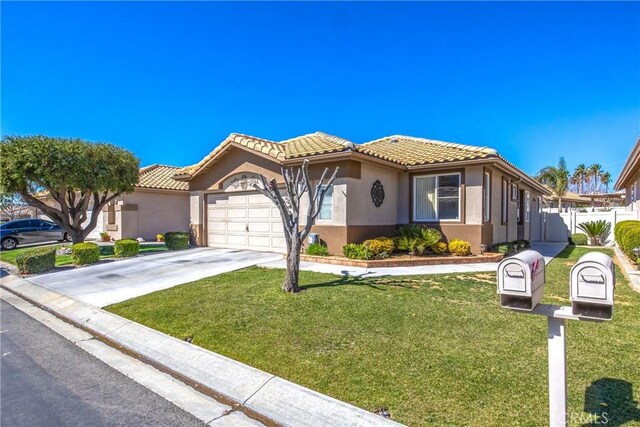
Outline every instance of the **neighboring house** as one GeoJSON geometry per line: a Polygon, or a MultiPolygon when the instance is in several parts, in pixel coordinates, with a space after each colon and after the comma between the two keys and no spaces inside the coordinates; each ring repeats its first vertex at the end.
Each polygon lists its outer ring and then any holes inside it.
{"type": "MultiPolygon", "coordinates": [[[[573,192],[567,191],[563,197],[561,198],[562,202],[562,209],[564,212],[567,208],[586,207],[591,203],[591,199],[581,195],[573,192]]],[[[547,196],[543,196],[543,201],[544,207],[553,209],[557,210],[559,202],[559,198],[558,197],[553,190],[549,189],[551,191],[551,195],[547,196]]]]}
{"type": "Polygon", "coordinates": [[[189,196],[187,183],[174,180],[173,176],[179,168],[171,166],[154,164],[140,169],[139,180],[133,193],[123,194],[111,203],[103,208],[103,218],[104,230],[108,232],[112,238],[119,239],[126,237],[136,238],[140,237],[148,241],[156,241],[156,235],[171,231],[189,231],[189,196]]]}
{"type": "Polygon", "coordinates": [[[339,167],[338,177],[326,196],[319,216],[312,229],[328,246],[332,253],[340,253],[343,245],[379,236],[394,236],[399,225],[417,223],[440,229],[446,239],[459,238],[469,241],[475,254],[479,252],[482,244],[522,239],[541,240],[541,197],[550,194],[548,190],[491,149],[405,136],[392,136],[361,144],[318,132],[279,142],[238,134],[231,134],[214,150],[197,164],[178,171],[174,178],[187,182],[190,193],[191,231],[195,243],[206,246],[273,251],[285,251],[285,244],[279,210],[267,199],[253,189],[259,173],[282,184],[281,167],[300,165],[304,159],[309,159],[311,179],[317,182],[324,169],[339,167]]]}
{"type": "MultiPolygon", "coordinates": [[[[184,182],[176,181],[172,177],[179,168],[165,165],[152,165],[140,169],[138,182],[135,187],[134,192],[122,195],[103,208],[102,214],[98,218],[95,229],[90,233],[87,239],[91,240],[100,238],[100,232],[107,231],[112,238],[119,239],[126,237],[136,238],[140,237],[149,241],[155,241],[157,234],[169,231],[189,231],[189,200],[188,185],[184,182]]],[[[57,203],[51,198],[43,195],[38,197],[46,203],[57,203]]],[[[87,213],[88,219],[82,224],[87,225],[91,217],[91,205],[87,213]]],[[[46,215],[39,211],[39,217],[49,219],[46,215]]]]}
{"type": "Polygon", "coordinates": [[[625,191],[625,205],[627,209],[636,213],[636,217],[640,219],[640,138],[639,138],[630,153],[625,164],[620,172],[619,177],[614,186],[614,189],[618,191],[623,190],[625,191]]]}

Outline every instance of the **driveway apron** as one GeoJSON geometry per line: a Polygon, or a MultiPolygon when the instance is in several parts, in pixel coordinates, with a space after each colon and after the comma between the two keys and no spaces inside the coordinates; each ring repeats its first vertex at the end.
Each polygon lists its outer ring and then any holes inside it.
{"type": "Polygon", "coordinates": [[[79,300],[102,307],[159,290],[227,272],[281,259],[281,254],[269,253],[241,250],[202,248],[143,256],[115,262],[105,262],[97,265],[71,269],[37,276],[29,279],[33,282],[68,295],[79,300]]]}

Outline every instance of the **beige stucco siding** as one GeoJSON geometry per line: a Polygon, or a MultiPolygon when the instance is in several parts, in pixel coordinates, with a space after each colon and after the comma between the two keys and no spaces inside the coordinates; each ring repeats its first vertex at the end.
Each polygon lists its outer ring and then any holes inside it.
{"type": "Polygon", "coordinates": [[[629,183],[625,186],[625,205],[628,210],[634,211],[640,213],[640,169],[631,179],[629,183]]]}
{"type": "Polygon", "coordinates": [[[483,224],[483,178],[484,168],[481,166],[473,166],[465,168],[465,176],[464,180],[465,186],[465,224],[483,224]]]}
{"type": "Polygon", "coordinates": [[[399,175],[403,172],[375,164],[363,162],[361,166],[361,175],[360,179],[348,178],[347,214],[347,225],[394,225],[398,224],[399,211],[398,207],[400,203],[399,194],[399,175]],[[378,207],[374,205],[371,194],[372,186],[377,179],[384,187],[384,199],[382,205],[378,207]]]}
{"type": "MultiPolygon", "coordinates": [[[[116,220],[117,230],[112,230],[108,233],[115,239],[126,237],[136,238],[140,237],[148,241],[155,241],[157,234],[172,231],[188,231],[190,210],[189,203],[189,194],[185,192],[138,191],[124,195],[118,199],[116,207],[116,220]]],[[[105,224],[108,220],[108,212],[103,212],[105,224]]]]}

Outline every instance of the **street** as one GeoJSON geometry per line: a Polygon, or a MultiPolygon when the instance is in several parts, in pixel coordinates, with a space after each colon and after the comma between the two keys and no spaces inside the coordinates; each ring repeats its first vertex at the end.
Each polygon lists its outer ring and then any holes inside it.
{"type": "Polygon", "coordinates": [[[196,426],[203,425],[194,417],[108,366],[41,324],[5,302],[0,301],[0,349],[1,353],[0,374],[0,425],[7,426],[196,426]]]}

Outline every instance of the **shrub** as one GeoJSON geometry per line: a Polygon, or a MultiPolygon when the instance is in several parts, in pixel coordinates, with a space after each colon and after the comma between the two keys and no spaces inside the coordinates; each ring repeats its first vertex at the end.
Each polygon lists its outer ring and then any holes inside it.
{"type": "Polygon", "coordinates": [[[438,255],[446,253],[448,253],[448,246],[446,243],[442,242],[437,242],[437,243],[430,247],[431,251],[435,254],[438,255]]]}
{"type": "Polygon", "coordinates": [[[189,246],[189,233],[185,232],[168,232],[164,234],[165,244],[169,250],[178,250],[187,249],[189,246]]]}
{"type": "Polygon", "coordinates": [[[371,254],[375,256],[386,254],[385,258],[389,256],[393,252],[395,248],[395,244],[393,239],[386,237],[378,237],[374,239],[367,240],[363,243],[368,249],[371,254]]]}
{"type": "Polygon", "coordinates": [[[55,267],[56,247],[41,247],[28,250],[16,255],[16,264],[21,274],[38,274],[49,270],[55,267]]]}
{"type": "Polygon", "coordinates": [[[591,221],[578,224],[578,228],[586,233],[589,238],[591,244],[600,245],[602,244],[602,239],[606,237],[609,233],[611,224],[604,220],[600,220],[596,221],[591,221]]]}
{"type": "Polygon", "coordinates": [[[114,253],[116,257],[129,257],[137,255],[139,252],[139,243],[137,240],[127,239],[123,239],[121,240],[117,240],[114,244],[114,253]]]}
{"type": "Polygon", "coordinates": [[[431,228],[421,228],[421,229],[418,235],[419,242],[417,248],[418,253],[421,255],[425,253],[427,249],[429,249],[438,243],[442,237],[442,234],[438,230],[431,228]]]}
{"type": "Polygon", "coordinates": [[[620,239],[618,243],[623,251],[628,256],[633,259],[636,255],[632,252],[634,248],[640,247],[640,222],[636,222],[635,224],[630,224],[624,227],[620,233],[620,239]]]}
{"type": "Polygon", "coordinates": [[[346,258],[352,259],[363,260],[370,259],[368,251],[365,245],[361,244],[351,243],[346,244],[348,245],[343,246],[343,253],[346,258]]]}
{"type": "Polygon", "coordinates": [[[163,234],[157,234],[156,237],[157,241],[160,242],[164,242],[165,239],[163,234]]]}
{"type": "Polygon", "coordinates": [[[505,255],[509,253],[511,249],[509,245],[502,243],[504,244],[500,244],[496,245],[495,249],[497,252],[502,254],[505,255]]]}
{"type": "Polygon", "coordinates": [[[470,243],[459,239],[454,238],[450,240],[448,247],[449,251],[453,254],[459,256],[467,256],[471,254],[471,247],[470,243]]]}
{"type": "Polygon", "coordinates": [[[587,235],[582,233],[575,233],[570,236],[570,241],[569,239],[570,244],[577,245],[587,245],[588,239],[587,235]]]}
{"type": "Polygon", "coordinates": [[[309,245],[306,250],[306,254],[308,255],[323,256],[328,256],[329,252],[327,246],[322,244],[322,243],[317,242],[309,245]]]}
{"type": "Polygon", "coordinates": [[[399,250],[407,251],[411,254],[415,253],[422,255],[429,249],[436,245],[442,237],[442,235],[438,230],[417,225],[409,225],[401,227],[398,231],[397,246],[399,250]]]}
{"type": "Polygon", "coordinates": [[[94,243],[84,242],[86,243],[77,243],[72,246],[72,259],[76,265],[85,265],[95,263],[99,260],[100,253],[100,249],[98,245],[94,243]]]}
{"type": "Polygon", "coordinates": [[[402,235],[397,238],[396,242],[398,250],[402,251],[406,251],[412,254],[417,253],[417,248],[420,242],[418,238],[412,236],[406,235],[402,235]]]}
{"type": "Polygon", "coordinates": [[[617,223],[614,229],[614,238],[620,247],[624,249],[621,243],[622,237],[622,233],[627,229],[632,228],[640,224],[640,221],[634,220],[628,220],[617,223]]]}

